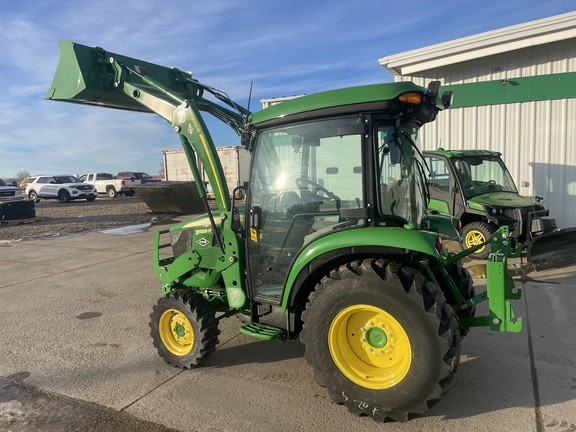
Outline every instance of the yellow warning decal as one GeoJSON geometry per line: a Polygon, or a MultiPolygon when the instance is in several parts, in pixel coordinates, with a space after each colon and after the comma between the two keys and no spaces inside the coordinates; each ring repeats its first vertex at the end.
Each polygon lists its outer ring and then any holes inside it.
{"type": "Polygon", "coordinates": [[[257,230],[254,228],[250,228],[250,240],[254,242],[258,242],[259,238],[258,234],[258,230],[257,230]]]}

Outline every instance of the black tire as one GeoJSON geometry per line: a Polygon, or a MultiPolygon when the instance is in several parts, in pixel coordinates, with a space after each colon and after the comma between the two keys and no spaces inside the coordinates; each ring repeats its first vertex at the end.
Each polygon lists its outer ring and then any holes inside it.
{"type": "Polygon", "coordinates": [[[71,197],[69,192],[67,190],[63,189],[58,192],[58,199],[63,203],[68,203],[71,201],[71,197]]]}
{"type": "Polygon", "coordinates": [[[201,295],[195,292],[187,290],[176,290],[159,299],[151,314],[150,326],[153,343],[161,357],[169,364],[186,369],[196,367],[213,353],[218,343],[218,337],[220,333],[214,310],[206,299],[201,295]]]}
{"type": "Polygon", "coordinates": [[[134,196],[135,192],[131,189],[128,191],[124,192],[124,194],[126,197],[130,197],[134,196]]]}
{"type": "Polygon", "coordinates": [[[38,195],[36,191],[32,190],[31,190],[28,195],[29,199],[32,200],[36,200],[38,199],[38,195]]]}
{"type": "Polygon", "coordinates": [[[459,361],[460,337],[455,316],[439,288],[429,281],[416,269],[393,262],[371,259],[348,264],[333,271],[319,283],[311,296],[302,317],[304,324],[301,339],[306,346],[305,359],[313,368],[317,383],[326,388],[332,400],[347,407],[350,412],[359,415],[367,415],[378,421],[405,421],[422,414],[437,403],[448,390],[459,361]]]}
{"type": "Polygon", "coordinates": [[[109,198],[115,198],[119,195],[118,194],[114,187],[110,187],[106,189],[106,192],[109,198]]]}
{"type": "MultiPolygon", "coordinates": [[[[453,281],[461,295],[466,300],[470,299],[475,296],[475,290],[472,277],[467,269],[463,267],[461,263],[452,263],[446,267],[446,271],[453,281]]],[[[439,272],[435,274],[436,279],[440,285],[447,302],[451,305],[458,303],[454,295],[447,284],[443,287],[444,279],[443,277],[439,272]]],[[[459,319],[468,318],[474,318],[477,306],[473,306],[459,311],[455,314],[459,319]]],[[[470,328],[460,328],[460,336],[462,338],[468,334],[470,328]]]]}
{"type": "MultiPolygon", "coordinates": [[[[462,233],[463,241],[461,245],[463,251],[473,246],[488,240],[495,231],[493,227],[487,223],[478,221],[476,222],[472,222],[464,226],[462,233]]],[[[471,258],[483,260],[488,258],[491,251],[490,243],[476,252],[470,255],[471,258]]]]}
{"type": "Polygon", "coordinates": [[[92,202],[95,201],[96,197],[95,196],[93,197],[86,198],[87,203],[88,202],[92,202]]]}

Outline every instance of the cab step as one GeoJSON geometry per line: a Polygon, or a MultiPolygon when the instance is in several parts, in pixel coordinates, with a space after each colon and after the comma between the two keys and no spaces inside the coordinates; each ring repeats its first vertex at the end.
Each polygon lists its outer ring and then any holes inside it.
{"type": "Polygon", "coordinates": [[[251,323],[240,327],[240,332],[246,335],[262,340],[285,340],[285,333],[282,329],[268,325],[259,323],[251,323]]]}

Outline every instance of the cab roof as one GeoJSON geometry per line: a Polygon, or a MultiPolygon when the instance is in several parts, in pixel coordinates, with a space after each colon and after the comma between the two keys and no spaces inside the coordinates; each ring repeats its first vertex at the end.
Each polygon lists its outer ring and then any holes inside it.
{"type": "Polygon", "coordinates": [[[423,151],[424,156],[428,154],[433,155],[443,156],[447,158],[469,157],[480,156],[485,156],[490,157],[501,156],[501,152],[486,150],[453,150],[449,149],[447,150],[441,149],[436,150],[429,150],[423,151]]]}
{"type": "Polygon", "coordinates": [[[299,97],[276,104],[257,112],[253,113],[250,118],[250,123],[257,125],[272,120],[279,120],[289,116],[317,111],[327,109],[333,109],[344,108],[347,106],[356,107],[361,104],[368,104],[378,102],[385,102],[394,100],[403,93],[412,92],[426,93],[426,89],[411,82],[398,82],[394,83],[385,83],[353,87],[326,91],[299,97]]]}

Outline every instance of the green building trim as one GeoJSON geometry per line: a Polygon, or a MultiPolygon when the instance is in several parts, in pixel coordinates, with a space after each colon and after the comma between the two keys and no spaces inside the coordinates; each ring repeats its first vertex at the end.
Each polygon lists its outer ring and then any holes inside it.
{"type": "Polygon", "coordinates": [[[576,72],[563,73],[505,79],[471,83],[448,85],[442,86],[441,91],[453,91],[453,103],[451,108],[458,108],[537,101],[576,98],[576,72]]]}

